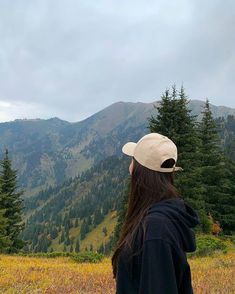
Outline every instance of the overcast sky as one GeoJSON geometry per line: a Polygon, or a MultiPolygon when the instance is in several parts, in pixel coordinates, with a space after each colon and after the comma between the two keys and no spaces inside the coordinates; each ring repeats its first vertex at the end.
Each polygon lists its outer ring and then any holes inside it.
{"type": "Polygon", "coordinates": [[[235,81],[235,1],[199,0],[156,1],[92,0],[33,0],[0,0],[0,122],[7,121],[19,118],[48,118],[56,116],[72,122],[81,120],[117,101],[152,102],[159,99],[165,88],[175,83],[178,88],[183,84],[190,99],[205,100],[207,96],[212,104],[235,107],[234,85],[235,81]]]}

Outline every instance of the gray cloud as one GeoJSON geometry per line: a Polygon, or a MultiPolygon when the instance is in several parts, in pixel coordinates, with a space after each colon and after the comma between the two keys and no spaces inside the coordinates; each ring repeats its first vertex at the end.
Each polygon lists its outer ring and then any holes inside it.
{"type": "Polygon", "coordinates": [[[110,1],[44,0],[36,1],[16,0],[12,2],[0,0],[0,121],[10,120],[25,117],[40,117],[45,118],[57,116],[70,121],[77,121],[86,117],[116,101],[143,101],[150,102],[159,98],[164,89],[175,82],[179,87],[183,82],[190,99],[204,99],[208,97],[213,104],[235,107],[232,88],[235,74],[234,32],[235,22],[235,4],[233,0],[221,1],[216,0],[206,1],[197,0],[191,1],[110,1]]]}

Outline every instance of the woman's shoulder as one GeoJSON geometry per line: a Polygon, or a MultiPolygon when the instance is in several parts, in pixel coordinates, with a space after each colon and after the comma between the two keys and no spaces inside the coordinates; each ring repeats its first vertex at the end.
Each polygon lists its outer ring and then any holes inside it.
{"type": "Polygon", "coordinates": [[[171,243],[174,244],[177,242],[177,238],[175,233],[172,229],[172,225],[170,221],[167,217],[160,215],[155,215],[149,215],[145,216],[142,222],[142,228],[145,229],[145,233],[144,240],[145,241],[156,239],[161,239],[171,243]]]}

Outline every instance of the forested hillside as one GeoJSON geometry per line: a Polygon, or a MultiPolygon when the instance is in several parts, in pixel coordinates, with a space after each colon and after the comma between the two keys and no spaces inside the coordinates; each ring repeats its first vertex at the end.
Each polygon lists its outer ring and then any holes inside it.
{"type": "MultiPolygon", "coordinates": [[[[90,169],[79,176],[66,182],[62,185],[42,191],[33,197],[25,200],[25,213],[27,216],[26,229],[23,235],[24,239],[30,241],[29,251],[41,251],[54,250],[50,248],[70,251],[71,245],[73,245],[74,250],[79,236],[81,239],[81,243],[86,243],[90,241],[86,239],[88,233],[95,229],[98,225],[102,223],[109,214],[117,210],[124,190],[126,180],[128,176],[128,169],[129,159],[122,157],[110,156],[95,165],[90,169]]],[[[102,238],[98,235],[98,243],[92,245],[97,251],[102,245],[102,238]]],[[[105,235],[111,236],[112,232],[103,227],[105,235]]],[[[85,249],[83,244],[80,244],[80,248],[85,249]]],[[[108,251],[109,244],[105,244],[108,251]]]]}
{"type": "Polygon", "coordinates": [[[218,118],[215,120],[218,126],[218,130],[221,140],[222,145],[224,145],[225,151],[227,155],[230,159],[235,161],[235,115],[230,115],[226,118],[222,117],[218,118]]]}

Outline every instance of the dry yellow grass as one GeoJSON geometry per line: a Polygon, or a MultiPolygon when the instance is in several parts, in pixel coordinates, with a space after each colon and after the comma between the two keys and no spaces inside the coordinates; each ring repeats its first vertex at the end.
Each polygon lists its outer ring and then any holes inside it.
{"type": "MultiPolygon", "coordinates": [[[[65,257],[59,257],[54,259],[33,257],[27,257],[0,255],[0,293],[60,293],[73,293],[86,294],[103,293],[107,294],[111,293],[115,293],[115,282],[112,277],[111,262],[110,258],[105,258],[102,263],[94,264],[82,264],[76,263],[65,257]]],[[[231,252],[227,254],[220,254],[215,257],[208,257],[188,259],[191,267],[194,291],[194,294],[235,293],[234,278],[234,273],[235,253],[231,252]]]]}
{"type": "Polygon", "coordinates": [[[227,254],[220,254],[215,257],[206,257],[191,259],[189,259],[192,274],[193,286],[194,290],[196,294],[235,294],[235,283],[234,285],[235,277],[235,252],[231,252],[227,254]]]}

